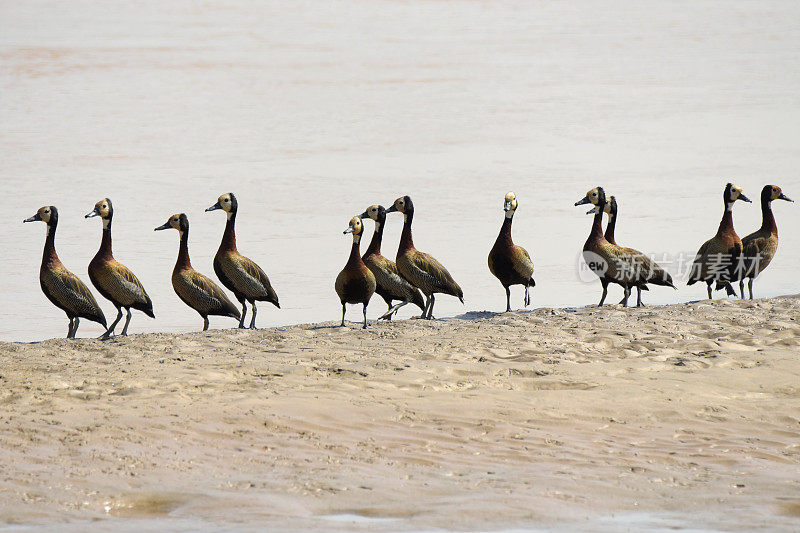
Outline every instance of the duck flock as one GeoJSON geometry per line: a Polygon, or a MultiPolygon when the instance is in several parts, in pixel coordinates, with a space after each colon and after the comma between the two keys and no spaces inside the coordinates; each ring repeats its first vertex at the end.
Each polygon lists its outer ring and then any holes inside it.
{"type": "MultiPolygon", "coordinates": [[[[352,247],[348,261],[335,280],[335,289],[342,306],[342,327],[347,304],[361,304],[363,308],[363,329],[367,327],[367,307],[373,295],[378,294],[389,307],[379,319],[390,320],[400,307],[410,303],[419,307],[423,319],[432,319],[436,293],[457,297],[463,304],[463,291],[444,266],[432,256],[415,248],[412,236],[414,204],[408,195],[396,199],[388,209],[375,204],[351,219],[345,233],[352,233],[352,247]],[[380,254],[386,217],[392,213],[402,213],[404,221],[395,262],[380,254]],[[359,249],[367,218],[375,223],[372,238],[363,256],[359,249]]],[[[110,325],[89,288],[61,263],[55,249],[55,237],[59,214],[56,206],[44,206],[24,222],[42,221],[48,226],[39,278],[44,295],[70,318],[67,337],[74,340],[81,318],[102,324],[106,329],[101,339],[111,338],[125,311],[127,316],[120,335],[127,335],[133,308],[155,319],[151,299],[135,274],[113,257],[111,231],[114,211],[111,200],[104,197],[85,217],[101,217],[103,228],[100,248],[88,266],[89,278],[100,294],[115,306],[118,315],[110,325]]],[[[180,237],[178,257],[172,274],[172,285],[179,298],[202,317],[207,331],[211,314],[239,319],[239,327],[244,329],[248,302],[251,308],[249,328],[256,329],[257,302],[268,302],[280,308],[279,299],[266,273],[255,262],[239,253],[236,246],[235,225],[238,203],[234,193],[222,194],[206,211],[223,210],[228,220],[213,264],[215,274],[241,305],[241,311],[214,281],[193,268],[188,253],[189,220],[183,213],[173,215],[155,230],[176,229],[180,237]]],[[[733,228],[732,209],[736,200],[751,202],[738,186],[728,183],[723,193],[724,211],[717,233],[700,247],[695,257],[687,285],[705,281],[710,299],[713,289],[736,295],[732,283],[739,282],[740,296],[744,298],[744,281],[748,279],[749,297],[753,298],[753,280],[767,267],[777,251],[778,235],[771,204],[776,199],[791,201],[777,185],[765,185],[761,192],[762,227],[742,239],[733,228]]],[[[615,230],[618,205],[614,196],[607,196],[602,187],[595,187],[574,205],[592,204],[593,222],[583,249],[584,260],[601,281],[602,293],[599,306],[604,305],[609,283],[620,285],[625,293],[621,303],[626,307],[633,288],[637,289],[637,307],[643,305],[641,294],[650,284],[676,288],[669,273],[643,252],[616,244],[615,230]],[[603,214],[608,214],[608,222],[603,232],[603,214]]],[[[515,194],[509,191],[504,198],[504,219],[498,236],[488,256],[488,268],[505,289],[507,311],[511,311],[510,286],[524,286],[524,306],[530,305],[530,289],[535,287],[533,263],[529,252],[512,241],[511,228],[518,204],[515,194]]]]}

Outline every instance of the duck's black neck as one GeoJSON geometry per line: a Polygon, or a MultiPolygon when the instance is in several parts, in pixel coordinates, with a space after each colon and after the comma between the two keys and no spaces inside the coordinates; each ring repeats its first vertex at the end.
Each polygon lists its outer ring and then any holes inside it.
{"type": "Polygon", "coordinates": [[[43,269],[48,266],[60,262],[55,249],[55,238],[57,226],[57,222],[52,224],[48,224],[47,229],[47,234],[43,252],[42,263],[42,267],[43,269]]]}
{"type": "Polygon", "coordinates": [[[597,211],[594,216],[593,223],[589,236],[588,240],[592,240],[599,241],[604,240],[602,226],[602,216],[604,211],[605,203],[600,203],[597,207],[597,211]]]}
{"type": "Polygon", "coordinates": [[[762,218],[762,222],[761,231],[768,231],[776,235],[777,235],[777,228],[773,213],[771,207],[771,200],[767,198],[762,197],[761,202],[762,218]]]}
{"type": "Polygon", "coordinates": [[[725,202],[725,208],[718,230],[717,234],[720,235],[733,231],[733,225],[732,212],[733,202],[725,202]]]}
{"type": "Polygon", "coordinates": [[[225,228],[219,250],[222,251],[236,251],[235,223],[236,215],[236,211],[233,211],[228,214],[225,228]]]}
{"type": "Polygon", "coordinates": [[[369,245],[364,255],[370,255],[374,254],[379,255],[381,252],[381,248],[383,232],[383,228],[385,219],[382,221],[375,221],[375,227],[373,235],[369,245]]]}
{"type": "Polygon", "coordinates": [[[112,238],[111,231],[112,219],[103,219],[103,225],[102,238],[99,250],[97,256],[102,256],[100,255],[111,257],[112,255],[112,238]]]}
{"type": "Polygon", "coordinates": [[[188,249],[188,227],[186,230],[180,231],[180,237],[179,252],[175,267],[175,272],[187,268],[191,268],[191,264],[188,249]]]}
{"type": "Polygon", "coordinates": [[[513,212],[509,212],[510,216],[507,214],[504,218],[501,228],[496,241],[496,245],[503,244],[509,245],[513,245],[511,231],[513,219],[513,212]]]}
{"type": "Polygon", "coordinates": [[[414,245],[412,235],[412,224],[414,213],[413,209],[404,213],[404,224],[401,235],[398,252],[403,252],[414,248],[414,245]]]}
{"type": "Polygon", "coordinates": [[[356,267],[360,264],[363,264],[360,253],[360,236],[354,236],[353,245],[352,243],[351,252],[348,261],[345,268],[351,268],[356,267]]]}
{"type": "Polygon", "coordinates": [[[617,218],[617,214],[613,210],[609,214],[609,218],[605,232],[604,236],[607,241],[612,244],[616,245],[615,238],[615,229],[617,218]]]}

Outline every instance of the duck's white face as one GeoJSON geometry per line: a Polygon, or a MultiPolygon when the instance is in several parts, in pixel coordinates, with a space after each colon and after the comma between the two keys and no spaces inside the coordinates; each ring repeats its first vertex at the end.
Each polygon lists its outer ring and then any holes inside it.
{"type": "Polygon", "coordinates": [[[218,197],[218,202],[221,207],[226,213],[230,213],[232,209],[232,200],[230,194],[226,193],[218,197]]]}
{"type": "Polygon", "coordinates": [[[404,197],[400,197],[395,200],[394,205],[397,210],[401,213],[405,213],[405,204],[404,197]]]}
{"type": "Polygon", "coordinates": [[[515,194],[513,192],[509,192],[505,195],[504,204],[504,211],[511,212],[515,211],[518,205],[515,194]]]}
{"type": "Polygon", "coordinates": [[[780,197],[782,193],[782,189],[778,186],[772,185],[771,188],[771,200],[775,200],[779,198],[780,197]]]}
{"type": "Polygon", "coordinates": [[[169,218],[168,223],[171,227],[179,231],[180,231],[180,214],[174,214],[169,218]]]}
{"type": "Polygon", "coordinates": [[[736,200],[741,196],[743,192],[742,188],[734,184],[731,188],[731,200],[736,200]]]}
{"type": "Polygon", "coordinates": [[[43,222],[48,223],[50,222],[52,213],[50,206],[45,206],[40,208],[37,212],[43,222]]]}
{"type": "Polygon", "coordinates": [[[103,200],[98,201],[95,205],[95,209],[101,218],[107,218],[110,214],[110,204],[108,199],[104,198],[103,200]]]}
{"type": "Polygon", "coordinates": [[[593,188],[588,191],[586,195],[591,203],[595,205],[599,205],[599,192],[598,188],[593,188]]]}
{"type": "Polygon", "coordinates": [[[366,211],[367,215],[373,220],[377,222],[379,213],[379,206],[377,205],[373,205],[369,207],[368,207],[366,211]]]}

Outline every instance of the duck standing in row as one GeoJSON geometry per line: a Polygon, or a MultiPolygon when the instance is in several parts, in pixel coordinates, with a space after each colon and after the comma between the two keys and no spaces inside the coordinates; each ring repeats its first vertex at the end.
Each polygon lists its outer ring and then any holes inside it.
{"type": "Polygon", "coordinates": [[[277,294],[272,287],[269,279],[265,272],[256,263],[239,253],[236,246],[235,227],[236,216],[238,211],[238,201],[233,193],[228,193],[220,196],[215,204],[205,210],[207,212],[221,209],[227,214],[227,221],[221,242],[213,262],[214,271],[223,284],[233,293],[242,306],[239,328],[243,328],[247,310],[246,303],[250,303],[252,310],[252,317],[248,328],[255,329],[256,313],[257,315],[256,301],[267,301],[280,308],[277,294]]]}
{"type": "Polygon", "coordinates": [[[101,244],[98,251],[88,266],[88,271],[90,279],[97,290],[114,305],[118,313],[116,318],[107,329],[105,333],[101,338],[108,339],[112,334],[122,317],[122,308],[126,310],[126,320],[121,335],[125,336],[132,316],[131,308],[141,311],[151,318],[155,318],[152,302],[142,284],[132,271],[115,259],[113,255],[111,230],[114,211],[112,201],[108,198],[104,198],[96,203],[93,210],[84,216],[88,218],[99,216],[103,224],[101,244]]]}
{"type": "Polygon", "coordinates": [[[396,263],[399,273],[416,287],[420,289],[427,298],[422,318],[432,319],[436,292],[455,296],[463,303],[463,291],[443,265],[430,255],[417,250],[414,246],[411,229],[414,215],[414,206],[410,196],[404,196],[396,199],[391,207],[387,209],[385,213],[399,212],[404,215],[404,225],[402,231],[396,259],[396,263]]]}
{"type": "Polygon", "coordinates": [[[341,327],[345,325],[345,318],[346,304],[363,304],[363,329],[367,329],[367,307],[370,299],[376,289],[376,280],[371,270],[366,266],[360,254],[360,242],[363,231],[362,217],[356,216],[351,219],[347,228],[343,233],[353,233],[353,241],[350,256],[344,268],[338,275],[335,282],[335,289],[342,305],[342,316],[341,327]]]}
{"type": "Polygon", "coordinates": [[[425,302],[420,291],[407,280],[400,275],[396,263],[385,257],[381,253],[381,247],[386,215],[386,209],[380,205],[371,205],[359,216],[362,220],[368,218],[372,219],[375,224],[373,235],[369,245],[362,258],[364,263],[374,275],[376,282],[375,292],[384,299],[388,306],[388,311],[379,318],[391,320],[392,316],[401,307],[409,303],[416,305],[424,312],[425,308],[425,302]],[[400,300],[398,304],[391,304],[396,300],[400,300]]]}
{"type": "MultiPolygon", "coordinates": [[[[638,272],[638,277],[636,286],[637,292],[637,307],[644,306],[641,297],[642,291],[649,291],[648,284],[652,284],[670,287],[677,290],[669,273],[649,257],[641,252],[630,247],[619,247],[632,257],[634,266],[638,272]]],[[[619,246],[615,239],[615,229],[618,216],[618,206],[615,196],[611,194],[605,206],[605,212],[609,215],[604,237],[612,245],[619,246]]],[[[602,306],[607,292],[607,286],[611,281],[603,275],[600,279],[603,287],[603,294],[599,305],[602,306]]],[[[587,214],[595,213],[598,208],[596,205],[592,210],[588,211],[587,214]]],[[[625,298],[619,303],[624,304],[625,298]]]]}
{"type": "Polygon", "coordinates": [[[171,216],[163,225],[156,227],[155,231],[173,228],[179,232],[180,240],[178,255],[171,279],[174,291],[184,303],[198,312],[204,321],[203,331],[207,330],[209,326],[208,316],[213,315],[230,317],[241,320],[241,314],[235,305],[230,301],[221,288],[210,279],[193,269],[188,252],[188,245],[189,223],[186,214],[180,213],[171,216]]]}
{"type": "Polygon", "coordinates": [[[529,287],[535,287],[533,276],[534,267],[529,254],[523,247],[514,244],[511,234],[511,228],[515,212],[518,206],[518,202],[514,193],[509,191],[504,198],[504,220],[496,241],[488,256],[488,265],[491,272],[501,283],[505,289],[507,300],[507,312],[511,312],[510,299],[510,285],[523,285],[525,289],[524,298],[524,307],[530,305],[529,287]]]}
{"type": "Polygon", "coordinates": [[[748,278],[749,298],[753,300],[753,281],[770,263],[776,253],[778,244],[778,232],[771,206],[771,202],[778,199],[793,202],[790,198],[783,194],[781,188],[775,185],[765,185],[761,192],[762,225],[759,229],[742,239],[743,255],[743,263],[739,269],[739,278],[740,296],[744,300],[744,279],[748,278]]]}
{"type": "Polygon", "coordinates": [[[724,210],[716,235],[704,243],[698,251],[694,260],[687,285],[691,285],[700,281],[707,283],[708,297],[712,299],[712,285],[716,282],[715,291],[725,287],[728,296],[736,294],[729,282],[734,278],[737,265],[741,259],[743,248],[742,241],[734,230],[732,214],[733,205],[738,200],[751,203],[751,200],[744,195],[741,188],[731,183],[727,183],[723,194],[724,210]]]}
{"type": "Polygon", "coordinates": [[[41,289],[47,298],[56,306],[64,311],[69,319],[67,338],[74,340],[81,318],[96,322],[107,328],[106,318],[94,297],[86,285],[62,264],[55,250],[55,238],[58,222],[58,209],[54,206],[43,206],[35,214],[22,222],[43,221],[47,226],[47,233],[39,276],[41,289]]]}

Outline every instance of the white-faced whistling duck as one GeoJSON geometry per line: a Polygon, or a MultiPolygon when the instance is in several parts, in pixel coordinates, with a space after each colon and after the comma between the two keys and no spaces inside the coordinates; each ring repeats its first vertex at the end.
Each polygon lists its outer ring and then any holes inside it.
{"type": "Polygon", "coordinates": [[[725,288],[728,295],[736,295],[729,281],[734,279],[736,267],[740,260],[743,249],[742,241],[734,230],[732,215],[732,209],[736,200],[751,202],[742,192],[741,188],[728,182],[723,193],[724,211],[716,235],[704,243],[698,251],[694,260],[687,285],[691,285],[699,281],[706,282],[709,300],[712,298],[712,284],[716,282],[715,291],[725,288]]]}
{"type": "Polygon", "coordinates": [[[396,259],[396,264],[401,275],[422,291],[426,298],[426,310],[421,318],[433,319],[433,309],[435,301],[435,293],[441,293],[455,296],[463,303],[463,291],[443,265],[430,255],[419,251],[414,246],[412,235],[412,224],[414,213],[413,202],[409,196],[404,196],[396,199],[391,207],[386,210],[387,213],[399,212],[404,215],[404,225],[402,231],[396,259]]]}
{"type": "Polygon", "coordinates": [[[179,253],[171,278],[174,291],[184,303],[199,313],[204,321],[203,331],[207,330],[209,326],[208,316],[212,315],[223,316],[240,319],[241,315],[236,306],[230,301],[221,288],[210,279],[192,268],[188,251],[189,221],[184,213],[172,215],[165,224],[155,228],[155,231],[172,228],[178,230],[180,237],[179,253]]]}
{"type": "Polygon", "coordinates": [[[505,217],[496,241],[488,256],[488,265],[491,272],[501,283],[505,290],[507,298],[507,312],[511,312],[510,301],[510,285],[521,285],[525,286],[524,302],[525,308],[530,304],[529,287],[535,287],[533,276],[534,267],[529,254],[525,249],[513,243],[511,232],[513,217],[518,206],[518,202],[514,193],[510,192],[505,195],[504,204],[505,217]]]}
{"type": "MultiPolygon", "coordinates": [[[[641,299],[641,292],[649,290],[647,284],[652,284],[671,287],[677,290],[674,285],[670,274],[656,263],[649,257],[634,249],[627,247],[621,247],[624,251],[632,256],[636,268],[641,269],[641,282],[636,285],[637,291],[637,307],[644,306],[641,299]]],[[[615,196],[611,195],[608,199],[605,210],[609,217],[604,236],[609,243],[619,246],[615,240],[615,230],[618,214],[618,207],[615,196]]],[[[603,295],[601,299],[601,304],[605,298],[608,284],[611,280],[601,276],[601,283],[603,287],[603,295]]],[[[597,209],[595,205],[587,214],[595,213],[597,209]]],[[[624,304],[624,298],[619,303],[624,304]]]]}
{"type": "Polygon", "coordinates": [[[353,233],[353,243],[348,261],[343,269],[338,275],[335,282],[335,289],[340,299],[342,306],[342,319],[341,326],[345,325],[344,321],[346,304],[363,304],[363,328],[367,329],[367,307],[370,299],[376,289],[376,283],[375,276],[362,260],[360,253],[360,242],[363,231],[363,226],[360,216],[351,218],[348,228],[343,233],[353,233]]]}
{"type": "Polygon", "coordinates": [[[254,330],[257,312],[256,301],[267,301],[280,308],[277,294],[273,289],[266,273],[253,261],[239,253],[236,246],[235,227],[235,222],[238,209],[238,201],[232,192],[220,196],[214,205],[206,209],[206,212],[221,209],[227,213],[227,221],[220,246],[215,256],[213,264],[215,272],[224,285],[233,293],[242,306],[239,328],[245,328],[244,323],[247,310],[245,302],[250,302],[252,309],[252,316],[249,328],[254,330]]]}
{"type": "Polygon", "coordinates": [[[595,204],[598,208],[594,216],[592,228],[583,248],[584,259],[591,269],[600,279],[602,284],[604,277],[607,282],[603,284],[603,294],[599,306],[602,306],[606,295],[608,282],[616,283],[622,286],[624,291],[623,306],[627,306],[627,302],[632,288],[641,283],[640,278],[641,273],[637,271],[633,257],[622,248],[607,241],[602,231],[602,216],[608,203],[602,187],[597,187],[587,192],[584,198],[575,203],[575,206],[590,203],[595,204]]]}
{"type": "Polygon", "coordinates": [[[381,255],[381,246],[386,214],[385,208],[380,205],[371,205],[360,215],[360,219],[371,218],[375,223],[375,229],[369,245],[362,259],[376,278],[376,293],[384,299],[388,306],[388,311],[380,317],[390,320],[392,316],[401,307],[409,303],[416,304],[424,313],[425,309],[425,301],[420,291],[407,280],[400,275],[395,262],[381,255]],[[397,305],[391,305],[393,300],[401,300],[397,305]]]}
{"type": "Polygon", "coordinates": [[[90,263],[88,269],[89,276],[93,284],[103,297],[111,301],[118,311],[117,317],[108,328],[102,338],[106,339],[110,337],[122,317],[122,308],[126,310],[127,316],[121,335],[126,336],[131,317],[131,308],[141,311],[155,319],[152,302],[141,283],[131,270],[113,258],[111,230],[114,210],[110,199],[106,198],[97,202],[94,209],[84,217],[89,218],[97,216],[101,217],[103,224],[102,240],[98,251],[90,263]]]}
{"type": "Polygon", "coordinates": [[[58,210],[53,206],[44,206],[39,209],[35,215],[22,222],[44,221],[47,226],[47,234],[39,276],[41,288],[47,298],[56,306],[66,313],[70,321],[67,335],[67,339],[74,339],[79,325],[79,319],[84,318],[101,324],[107,328],[106,319],[96,300],[85,284],[62,264],[56,252],[54,244],[58,221],[58,210]]]}
{"type": "Polygon", "coordinates": [[[762,224],[760,229],[742,239],[743,251],[743,264],[739,271],[740,298],[744,298],[744,279],[749,278],[748,286],[750,299],[753,299],[753,281],[769,264],[775,255],[778,244],[778,236],[777,227],[771,207],[771,201],[779,199],[791,202],[794,201],[784,195],[780,187],[773,185],[767,185],[762,189],[761,196],[762,224]]]}

